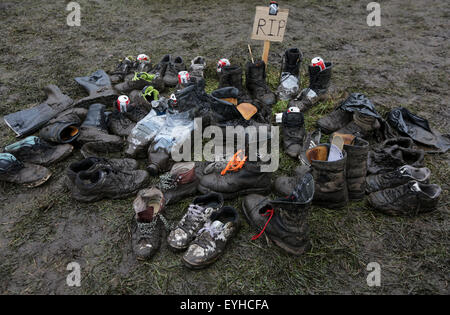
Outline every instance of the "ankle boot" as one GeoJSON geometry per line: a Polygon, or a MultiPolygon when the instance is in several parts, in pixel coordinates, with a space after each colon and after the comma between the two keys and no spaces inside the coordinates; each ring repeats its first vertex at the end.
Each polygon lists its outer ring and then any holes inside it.
{"type": "Polygon", "coordinates": [[[110,80],[113,84],[116,84],[124,80],[125,76],[126,76],[131,73],[133,69],[135,66],[135,62],[133,57],[129,56],[130,57],[126,57],[120,61],[115,70],[111,72],[109,76],[110,80]]]}
{"type": "Polygon", "coordinates": [[[297,48],[290,48],[285,51],[284,55],[282,68],[282,72],[286,73],[290,73],[290,74],[295,76],[300,79],[300,69],[301,63],[303,59],[303,55],[299,49],[297,48]]]}
{"type": "Polygon", "coordinates": [[[158,187],[164,194],[165,201],[165,205],[174,204],[183,199],[189,196],[193,195],[197,192],[198,178],[195,171],[195,162],[180,162],[174,164],[169,172],[164,174],[159,177],[159,182],[158,187]]]}
{"type": "Polygon", "coordinates": [[[177,85],[178,81],[178,73],[181,71],[186,71],[186,67],[182,58],[182,57],[179,56],[174,59],[169,58],[169,63],[167,64],[166,71],[165,71],[163,79],[166,86],[170,87],[174,87],[177,85]]]}
{"type": "Polygon", "coordinates": [[[290,48],[285,51],[282,62],[282,70],[281,74],[280,83],[277,89],[277,93],[280,100],[289,100],[293,98],[298,94],[300,78],[300,68],[303,56],[298,48],[290,48]]]}
{"type": "Polygon", "coordinates": [[[238,104],[243,103],[252,103],[252,99],[244,89],[242,83],[242,68],[236,65],[231,65],[227,66],[224,66],[219,73],[219,88],[229,87],[233,87],[239,89],[238,100],[238,104]]]}
{"type": "Polygon", "coordinates": [[[158,79],[156,74],[154,74],[143,72],[136,72],[134,76],[131,80],[120,83],[114,86],[119,93],[126,94],[134,90],[141,90],[147,86],[152,86],[159,91],[162,91],[164,88],[164,82],[160,79],[158,79]]]}
{"type": "Polygon", "coordinates": [[[346,176],[347,153],[343,150],[343,158],[336,161],[327,161],[330,147],[330,144],[322,144],[306,151],[306,155],[310,163],[311,163],[312,173],[315,183],[315,191],[313,203],[319,206],[332,209],[344,207],[348,202],[348,194],[346,176]]]}
{"type": "Polygon", "coordinates": [[[363,114],[358,112],[353,112],[353,121],[350,122],[345,126],[336,131],[336,133],[345,134],[351,134],[357,137],[365,138],[371,136],[376,129],[380,128],[380,125],[378,121],[375,117],[363,114]]]}
{"type": "Polygon", "coordinates": [[[316,124],[319,129],[325,134],[330,134],[344,127],[352,121],[352,113],[348,111],[343,110],[339,107],[335,108],[331,113],[319,119],[316,124]]]}
{"type": "Polygon", "coordinates": [[[68,96],[62,93],[60,89],[55,85],[48,85],[42,89],[46,93],[47,97],[46,101],[34,107],[3,116],[5,123],[15,132],[18,137],[26,136],[36,131],[57,115],[73,106],[73,100],[68,96]]]}
{"type": "Polygon", "coordinates": [[[149,165],[147,166],[147,170],[151,176],[156,176],[161,173],[169,171],[173,164],[173,162],[170,157],[170,154],[163,148],[159,148],[155,149],[153,144],[149,146],[148,153],[148,157],[149,165]]]}
{"type": "Polygon", "coordinates": [[[248,62],[246,66],[246,84],[247,88],[251,95],[253,99],[256,99],[261,102],[264,107],[270,107],[276,103],[276,98],[275,94],[271,91],[266,82],[266,66],[264,61],[259,60],[254,63],[248,62]]]}
{"type": "Polygon", "coordinates": [[[82,77],[76,77],[75,80],[78,84],[80,84],[88,93],[90,95],[77,101],[74,106],[87,108],[91,104],[100,102],[102,103],[109,104],[113,102],[119,95],[113,88],[109,77],[104,70],[97,70],[97,71],[88,76],[82,77]]]}

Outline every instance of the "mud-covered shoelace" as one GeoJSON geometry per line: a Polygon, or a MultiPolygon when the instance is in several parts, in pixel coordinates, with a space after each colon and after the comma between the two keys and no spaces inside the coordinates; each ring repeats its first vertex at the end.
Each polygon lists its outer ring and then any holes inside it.
{"type": "Polygon", "coordinates": [[[244,165],[247,158],[248,157],[243,154],[242,150],[238,150],[233,156],[230,160],[226,166],[221,172],[222,176],[226,174],[227,172],[232,171],[239,171],[244,165]]]}
{"type": "Polygon", "coordinates": [[[142,91],[142,95],[145,99],[150,100],[148,99],[158,100],[159,98],[159,91],[157,90],[152,86],[149,86],[145,88],[146,89],[142,91]],[[152,96],[153,94],[153,97],[152,96]]]}

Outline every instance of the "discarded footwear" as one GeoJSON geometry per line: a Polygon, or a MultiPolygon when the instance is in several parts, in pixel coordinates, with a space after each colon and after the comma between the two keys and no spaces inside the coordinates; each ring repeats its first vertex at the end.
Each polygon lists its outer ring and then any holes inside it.
{"type": "Polygon", "coordinates": [[[413,180],[400,186],[386,189],[372,193],[368,197],[368,202],[377,211],[390,215],[399,215],[412,216],[435,210],[441,193],[441,189],[438,185],[432,184],[424,184],[413,180]]]}
{"type": "Polygon", "coordinates": [[[134,69],[136,61],[135,63],[134,57],[130,56],[128,56],[121,60],[114,71],[111,72],[109,76],[110,80],[113,84],[115,84],[124,80],[125,76],[129,75],[128,74],[132,73],[133,67],[134,69]]]}
{"type": "Polygon", "coordinates": [[[238,231],[240,226],[239,215],[235,208],[228,206],[224,206],[219,210],[211,213],[203,227],[198,232],[195,239],[191,243],[182,258],[184,265],[192,269],[200,269],[208,266],[215,262],[223,253],[227,244],[238,231]]]}
{"type": "Polygon", "coordinates": [[[286,154],[293,158],[298,158],[301,152],[306,132],[304,125],[304,117],[297,107],[293,107],[282,113],[282,117],[281,121],[282,125],[283,144],[283,148],[286,154]]]}
{"type": "Polygon", "coordinates": [[[164,197],[161,191],[155,188],[140,190],[137,196],[133,203],[133,207],[135,211],[134,224],[135,222],[132,232],[132,246],[137,259],[142,260],[151,258],[160,247],[162,235],[162,231],[165,219],[161,216],[164,208],[164,197]]]}
{"type": "Polygon", "coordinates": [[[127,137],[131,132],[134,127],[137,124],[125,116],[125,114],[119,111],[115,111],[109,116],[108,123],[108,130],[113,134],[122,137],[127,137]]]}
{"type": "Polygon", "coordinates": [[[334,109],[331,113],[317,120],[317,127],[321,129],[324,134],[330,134],[344,127],[351,122],[353,117],[352,113],[341,109],[339,105],[338,107],[334,109]]]}
{"type": "Polygon", "coordinates": [[[285,51],[283,58],[282,68],[282,72],[291,74],[299,78],[300,74],[300,69],[301,63],[303,59],[303,55],[301,51],[297,48],[290,48],[285,51]]]}
{"type": "Polygon", "coordinates": [[[110,104],[118,98],[118,94],[112,87],[111,82],[109,77],[104,70],[98,70],[87,77],[76,77],[75,80],[78,84],[80,84],[88,93],[90,95],[75,102],[74,107],[83,107],[87,108],[90,104],[99,103],[110,104]]]}
{"type": "Polygon", "coordinates": [[[39,137],[44,140],[55,143],[65,144],[66,143],[70,143],[77,139],[80,134],[79,127],[86,116],[88,111],[83,108],[75,108],[64,111],[56,117],[51,120],[41,129],[39,133],[39,137]]]}
{"type": "Polygon", "coordinates": [[[35,187],[39,186],[43,184],[51,177],[52,173],[45,167],[28,163],[22,163],[15,157],[11,154],[7,153],[0,153],[0,181],[3,181],[11,183],[19,184],[23,185],[27,187],[35,187]]]}
{"type": "Polygon", "coordinates": [[[204,77],[204,71],[206,67],[206,58],[201,56],[198,56],[191,60],[191,65],[189,69],[189,73],[191,77],[205,78],[204,77]]]}
{"type": "Polygon", "coordinates": [[[156,176],[161,173],[166,172],[172,167],[173,163],[170,158],[170,154],[163,148],[156,148],[151,144],[148,151],[148,159],[149,163],[147,167],[147,171],[153,176],[156,176]]]}
{"type": "Polygon", "coordinates": [[[223,195],[216,193],[210,193],[195,198],[188,208],[186,213],[179,222],[173,231],[170,232],[167,241],[171,249],[178,250],[183,250],[187,248],[191,242],[196,236],[198,231],[202,228],[207,220],[213,212],[217,212],[223,205],[223,195]]]}
{"type": "Polygon", "coordinates": [[[280,84],[277,89],[277,94],[281,100],[289,100],[294,97],[298,94],[300,77],[300,69],[301,63],[303,59],[303,55],[298,48],[291,48],[286,50],[283,56],[282,65],[282,70],[280,80],[280,84]]]}
{"type": "Polygon", "coordinates": [[[275,179],[273,185],[273,190],[277,195],[282,196],[289,196],[293,192],[295,188],[305,175],[310,172],[310,166],[300,165],[294,170],[295,176],[280,176],[275,179]]]}
{"type": "Polygon", "coordinates": [[[409,165],[404,165],[391,172],[383,173],[375,175],[370,175],[366,177],[366,192],[370,193],[402,185],[412,180],[414,180],[418,182],[427,184],[429,179],[431,175],[431,171],[427,167],[421,168],[416,168],[409,165]]]}
{"type": "Polygon", "coordinates": [[[31,136],[9,145],[4,148],[5,152],[12,154],[18,159],[23,162],[47,166],[63,160],[71,154],[73,150],[73,146],[69,144],[55,145],[51,145],[45,141],[35,136],[31,136]]]}
{"type": "Polygon", "coordinates": [[[114,87],[118,92],[122,94],[126,94],[134,90],[141,90],[145,87],[150,85],[157,89],[164,89],[160,84],[158,86],[158,80],[155,80],[156,76],[155,74],[151,74],[144,72],[136,72],[132,79],[118,84],[114,87]]]}
{"type": "Polygon", "coordinates": [[[182,58],[182,57],[179,56],[174,59],[170,58],[169,56],[169,61],[166,68],[163,78],[165,85],[169,87],[173,87],[177,85],[178,81],[178,73],[181,71],[186,71],[187,69],[182,58]]]}
{"type": "Polygon", "coordinates": [[[357,137],[364,138],[370,137],[376,129],[380,128],[380,125],[378,121],[375,117],[363,114],[358,112],[353,112],[353,120],[343,127],[337,130],[336,133],[345,134],[351,134],[357,137]]]}
{"type": "Polygon", "coordinates": [[[165,204],[168,205],[173,204],[189,196],[194,195],[197,191],[197,186],[199,181],[196,175],[195,170],[195,162],[180,162],[173,165],[170,171],[160,176],[158,186],[164,194],[165,200],[165,204]]]}
{"type": "Polygon", "coordinates": [[[248,94],[243,87],[242,80],[242,68],[236,65],[230,65],[222,67],[219,73],[219,89],[226,87],[233,87],[238,89],[239,93],[237,98],[238,100],[237,104],[244,103],[252,103],[252,99],[248,94]]]}
{"type": "Polygon", "coordinates": [[[248,62],[246,65],[246,85],[247,89],[250,93],[252,98],[257,100],[261,102],[263,106],[271,108],[272,105],[276,103],[276,97],[274,93],[270,89],[266,82],[266,66],[264,61],[259,60],[254,63],[248,62]]]}

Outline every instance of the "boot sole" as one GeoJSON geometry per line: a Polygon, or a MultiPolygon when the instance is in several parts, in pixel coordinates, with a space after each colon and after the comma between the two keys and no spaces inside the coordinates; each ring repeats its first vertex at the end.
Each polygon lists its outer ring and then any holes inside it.
{"type": "Polygon", "coordinates": [[[134,191],[126,194],[112,197],[106,196],[91,196],[79,195],[83,197],[82,198],[72,195],[75,200],[82,202],[88,203],[100,201],[105,199],[114,200],[121,199],[125,199],[132,196],[136,195],[140,189],[138,189],[134,191]]]}
{"type": "Polygon", "coordinates": [[[252,194],[262,194],[270,192],[270,187],[266,188],[253,188],[240,190],[239,192],[229,193],[213,191],[199,184],[198,187],[198,191],[203,194],[205,194],[213,192],[218,193],[223,195],[224,199],[234,199],[241,196],[252,194]]]}
{"type": "Polygon", "coordinates": [[[42,185],[47,182],[52,175],[52,173],[49,174],[40,180],[32,183],[27,184],[23,184],[25,187],[30,188],[34,188],[39,186],[42,185]]]}

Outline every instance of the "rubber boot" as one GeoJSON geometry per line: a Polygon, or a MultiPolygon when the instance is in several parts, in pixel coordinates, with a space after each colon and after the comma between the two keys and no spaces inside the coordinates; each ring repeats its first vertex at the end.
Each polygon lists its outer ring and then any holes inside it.
{"type": "Polygon", "coordinates": [[[266,66],[264,61],[259,60],[254,63],[248,62],[246,65],[246,86],[252,97],[254,99],[258,100],[264,107],[269,108],[276,103],[276,98],[275,94],[271,91],[266,82],[266,66]]]}
{"type": "Polygon", "coordinates": [[[79,127],[85,118],[87,114],[88,110],[83,108],[73,108],[63,112],[55,118],[51,120],[40,130],[39,137],[45,140],[50,142],[63,144],[72,142],[77,139],[80,134],[79,127]]]}
{"type": "Polygon", "coordinates": [[[88,108],[92,104],[100,102],[106,104],[110,104],[118,98],[118,94],[113,88],[109,77],[104,70],[98,70],[87,77],[76,77],[75,80],[78,84],[80,84],[88,93],[90,95],[77,101],[74,106],[88,108]]]}

